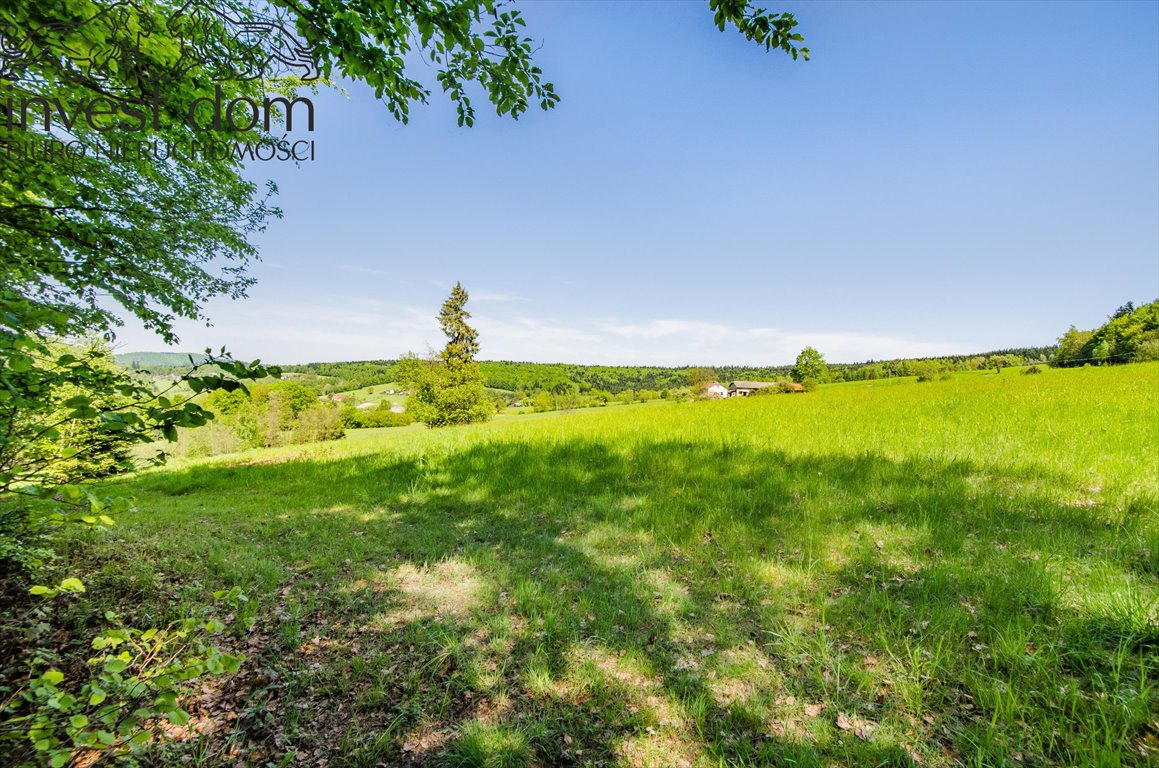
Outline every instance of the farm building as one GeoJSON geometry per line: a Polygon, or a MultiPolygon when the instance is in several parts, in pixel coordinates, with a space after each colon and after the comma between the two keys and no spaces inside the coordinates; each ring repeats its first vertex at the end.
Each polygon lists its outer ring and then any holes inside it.
{"type": "Polygon", "coordinates": [[[728,396],[733,397],[739,397],[748,396],[761,389],[776,386],[776,382],[738,381],[732,381],[728,388],[728,396]]]}
{"type": "Polygon", "coordinates": [[[750,395],[759,390],[771,387],[788,387],[785,391],[798,392],[804,392],[804,388],[801,384],[793,382],[767,382],[745,381],[734,381],[729,385],[728,396],[732,397],[745,396],[750,395]]]}

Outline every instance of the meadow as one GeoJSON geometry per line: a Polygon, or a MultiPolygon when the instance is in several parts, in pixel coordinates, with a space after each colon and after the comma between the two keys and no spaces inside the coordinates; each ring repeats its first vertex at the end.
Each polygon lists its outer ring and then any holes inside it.
{"type": "Polygon", "coordinates": [[[388,394],[388,392],[397,393],[402,389],[402,385],[394,382],[380,384],[347,391],[341,393],[348,404],[355,405],[369,403],[377,405],[384,401],[388,402],[392,405],[405,405],[408,398],[406,394],[388,394]]]}
{"type": "Polygon", "coordinates": [[[177,740],[189,765],[690,766],[1154,766],[1159,751],[1159,363],[1124,366],[957,376],[944,382],[837,385],[806,394],[514,416],[466,428],[369,430],[338,442],[288,446],[175,465],[109,484],[109,492],[134,496],[136,508],[111,528],[77,534],[69,554],[95,605],[117,604],[144,626],[180,616],[218,590],[243,589],[222,643],[247,655],[240,674],[202,684],[186,705],[195,717],[177,740]]]}

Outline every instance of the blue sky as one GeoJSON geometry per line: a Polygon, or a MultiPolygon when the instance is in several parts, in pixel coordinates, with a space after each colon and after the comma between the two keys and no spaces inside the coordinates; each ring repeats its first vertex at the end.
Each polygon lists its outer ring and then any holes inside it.
{"type": "MultiPolygon", "coordinates": [[[[403,127],[361,86],[317,96],[317,161],[297,167],[254,167],[255,177],[273,176],[284,213],[258,240],[263,256],[249,300],[209,304],[213,327],[181,324],[182,350],[226,346],[239,356],[283,363],[392,357],[443,345],[434,317],[456,279],[469,290],[483,358],[625,364],[784,364],[810,343],[833,361],[959,353],[1050,343],[1070,325],[1095,328],[1118,304],[1159,296],[1159,3],[768,3],[796,13],[814,59],[798,63],[715,29],[706,2],[520,2],[531,35],[544,43],[536,58],[563,98],[558,108],[512,121],[490,115],[481,99],[475,128],[457,128],[452,106],[438,94],[403,127]]],[[[128,326],[117,344],[121,351],[162,349],[160,341],[128,326]]]]}

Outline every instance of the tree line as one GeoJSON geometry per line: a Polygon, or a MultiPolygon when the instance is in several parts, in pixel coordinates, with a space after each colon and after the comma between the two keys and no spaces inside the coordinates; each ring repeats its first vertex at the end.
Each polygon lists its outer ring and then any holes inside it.
{"type": "MultiPolygon", "coordinates": [[[[694,371],[703,366],[624,366],[502,361],[476,361],[485,388],[513,393],[516,399],[525,400],[541,393],[557,396],[606,392],[613,397],[629,391],[660,392],[688,387],[694,371]]],[[[851,381],[917,375],[930,363],[944,370],[971,370],[1050,362],[1057,347],[1052,345],[1008,349],[969,355],[949,355],[936,358],[911,358],[855,363],[827,363],[831,381],[851,381]]],[[[297,375],[302,383],[323,394],[394,383],[400,380],[399,359],[281,365],[283,372],[297,375]]],[[[709,367],[722,385],[737,380],[774,381],[791,379],[794,364],[774,366],[717,365],[709,367]]]]}
{"type": "Polygon", "coordinates": [[[1073,326],[1059,339],[1059,345],[1053,360],[1054,364],[1065,367],[1159,360],[1159,299],[1138,307],[1131,302],[1127,302],[1110,315],[1106,323],[1094,330],[1082,331],[1073,326]]]}

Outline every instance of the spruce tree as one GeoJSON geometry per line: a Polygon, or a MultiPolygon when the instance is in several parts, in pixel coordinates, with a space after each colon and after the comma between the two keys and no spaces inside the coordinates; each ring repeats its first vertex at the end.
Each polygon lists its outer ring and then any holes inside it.
{"type": "Polygon", "coordinates": [[[448,340],[435,366],[407,366],[422,370],[424,376],[414,376],[420,386],[412,387],[412,397],[415,401],[413,412],[417,418],[432,427],[471,423],[486,420],[494,410],[485,390],[482,377],[474,358],[479,349],[477,331],[466,322],[472,316],[464,309],[469,296],[458,281],[439,312],[440,325],[448,340]]]}

